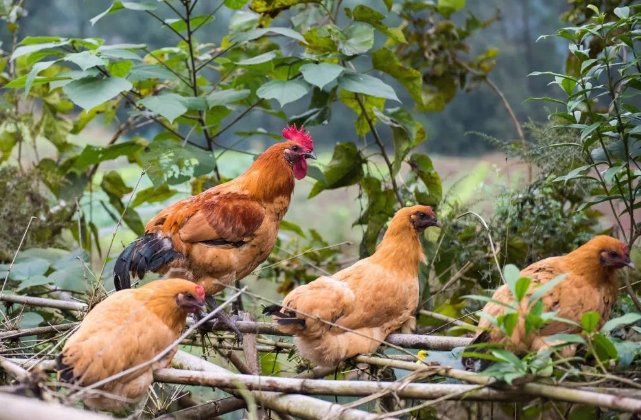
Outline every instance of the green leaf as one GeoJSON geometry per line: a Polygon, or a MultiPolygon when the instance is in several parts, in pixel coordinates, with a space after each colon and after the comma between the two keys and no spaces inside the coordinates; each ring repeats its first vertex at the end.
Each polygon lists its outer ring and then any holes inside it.
{"type": "MultiPolygon", "coordinates": [[[[11,56],[11,60],[14,60],[19,57],[36,52],[68,45],[70,42],[70,40],[60,40],[62,41],[50,42],[46,42],[42,43],[34,44],[28,42],[24,45],[18,46],[14,51],[11,56]]],[[[23,43],[27,41],[26,39],[23,43]]]]}
{"type": "MultiPolygon", "coordinates": [[[[182,32],[186,31],[188,27],[187,22],[183,19],[165,19],[165,23],[177,32],[182,32]]],[[[206,25],[214,20],[214,16],[208,15],[206,16],[196,16],[191,18],[190,21],[191,28],[197,28],[206,25]]]]}
{"type": "Polygon", "coordinates": [[[129,75],[127,80],[134,82],[152,79],[167,80],[177,80],[177,76],[166,68],[160,65],[152,64],[142,64],[134,66],[129,75]]]}
{"type": "Polygon", "coordinates": [[[35,79],[40,72],[50,67],[54,64],[58,62],[58,60],[51,61],[42,61],[34,64],[28,74],[27,74],[24,87],[25,87],[25,95],[27,95],[30,91],[35,79]]]}
{"type": "Polygon", "coordinates": [[[40,325],[45,319],[39,313],[35,312],[25,312],[21,314],[19,327],[22,329],[34,328],[40,325]]]}
{"type": "Polygon", "coordinates": [[[338,84],[341,88],[354,93],[359,93],[375,97],[383,98],[401,102],[398,98],[393,88],[377,78],[369,75],[353,73],[346,73],[340,76],[338,84]]]}
{"type": "Polygon", "coordinates": [[[562,343],[581,344],[586,344],[585,339],[577,334],[572,334],[561,333],[548,336],[545,339],[546,342],[552,344],[557,344],[556,342],[562,343]]]}
{"type": "Polygon", "coordinates": [[[186,113],[188,109],[184,104],[183,99],[180,95],[172,93],[162,94],[162,95],[146,97],[139,101],[138,103],[142,105],[146,108],[164,117],[171,123],[177,118],[186,113]]]}
{"type": "Polygon", "coordinates": [[[64,59],[77,65],[84,71],[90,68],[98,66],[102,66],[106,65],[106,61],[99,57],[94,53],[90,51],[83,51],[78,53],[67,54],[64,59]]]}
{"type": "Polygon", "coordinates": [[[53,282],[49,278],[42,275],[36,275],[28,278],[22,281],[19,286],[18,290],[22,290],[26,289],[30,287],[35,287],[50,284],[53,282]]]}
{"type": "Polygon", "coordinates": [[[604,335],[600,333],[597,333],[592,336],[591,341],[594,347],[596,355],[601,361],[605,361],[611,359],[618,359],[618,353],[616,348],[613,343],[609,338],[604,335]]]}
{"type": "Polygon", "coordinates": [[[546,294],[549,291],[567,278],[565,274],[562,274],[557,276],[548,282],[536,288],[530,297],[527,305],[531,305],[546,294]]]}
{"type": "Polygon", "coordinates": [[[351,18],[355,20],[366,22],[371,24],[378,23],[385,18],[385,15],[365,5],[359,4],[351,11],[351,18]]]}
{"type": "Polygon", "coordinates": [[[250,41],[261,37],[269,33],[280,35],[291,38],[303,43],[306,43],[305,39],[300,33],[293,30],[293,29],[281,27],[272,27],[266,28],[254,29],[250,31],[246,32],[242,32],[234,35],[231,40],[232,43],[242,43],[250,41]]]}
{"type": "Polygon", "coordinates": [[[624,315],[616,318],[611,319],[605,323],[601,329],[601,332],[608,333],[617,328],[638,322],[641,318],[641,314],[637,313],[628,313],[624,315]]]}
{"type": "Polygon", "coordinates": [[[437,8],[438,12],[448,18],[451,14],[459,11],[465,7],[466,0],[437,0],[437,8]]]}
{"type": "Polygon", "coordinates": [[[503,328],[507,336],[511,336],[517,323],[520,315],[516,312],[510,312],[512,313],[507,313],[499,316],[497,319],[498,324],[503,326],[503,328]]]}
{"type": "Polygon", "coordinates": [[[258,97],[266,99],[274,99],[278,101],[281,107],[287,104],[295,101],[301,98],[307,94],[309,90],[309,86],[304,80],[290,80],[286,81],[280,80],[272,80],[261,86],[256,92],[258,97]]]}
{"type": "Polygon", "coordinates": [[[62,267],[48,276],[49,281],[55,284],[59,289],[68,290],[80,293],[85,293],[90,289],[86,271],[83,262],[78,258],[70,260],[64,267],[62,267]]]}
{"type": "Polygon", "coordinates": [[[241,60],[236,62],[236,64],[241,65],[253,65],[260,64],[271,61],[277,57],[277,53],[273,50],[247,59],[241,60]]]}
{"type": "Polygon", "coordinates": [[[491,350],[491,354],[498,359],[504,362],[512,365],[518,368],[523,368],[523,362],[516,356],[512,353],[506,350],[496,349],[491,350]]]}
{"type": "Polygon", "coordinates": [[[181,142],[164,138],[155,140],[143,151],[140,154],[141,159],[147,175],[155,186],[159,187],[166,183],[170,185],[177,185],[188,181],[193,178],[211,173],[216,165],[215,157],[212,152],[206,152],[187,143],[183,148],[181,142]]]}
{"type": "Polygon", "coordinates": [[[105,174],[102,179],[101,186],[108,194],[112,194],[120,198],[124,195],[133,191],[133,188],[126,185],[118,172],[112,170],[105,174]]]}
{"type": "Polygon", "coordinates": [[[442,184],[440,176],[434,168],[431,158],[428,155],[419,153],[413,153],[408,162],[412,170],[423,183],[427,190],[427,195],[422,195],[416,194],[419,202],[424,205],[438,205],[442,199],[442,184]]]}
{"type": "Polygon", "coordinates": [[[515,287],[515,296],[517,301],[519,302],[524,298],[528,291],[531,282],[531,278],[527,277],[522,277],[517,280],[515,287]]]}
{"type": "Polygon", "coordinates": [[[581,325],[584,331],[590,333],[595,332],[599,323],[600,319],[600,314],[595,311],[588,311],[583,314],[581,318],[581,325]]]}
{"type": "Polygon", "coordinates": [[[85,171],[89,166],[93,165],[122,156],[127,156],[132,157],[145,147],[135,142],[124,142],[104,147],[89,145],[85,146],[85,147],[75,160],[72,168],[77,171],[85,171]]]}
{"type": "Polygon", "coordinates": [[[375,124],[377,120],[376,109],[382,109],[385,104],[385,99],[371,96],[367,96],[359,97],[357,94],[349,92],[346,90],[339,90],[339,99],[348,107],[354,111],[358,117],[354,124],[358,136],[361,137],[365,136],[370,130],[370,126],[368,120],[373,124],[375,124]]]}
{"type": "Polygon", "coordinates": [[[305,237],[304,231],[302,229],[298,224],[284,220],[282,220],[279,225],[279,230],[289,231],[294,233],[300,236],[301,237],[305,237]]]}
{"type": "MultiPolygon", "coordinates": [[[[30,258],[20,262],[15,262],[9,274],[9,278],[13,280],[21,281],[29,279],[31,277],[42,275],[46,273],[50,266],[50,262],[45,259],[41,258],[30,258]]],[[[1,268],[8,270],[9,266],[4,264],[1,268]]]]}
{"type": "Polygon", "coordinates": [[[224,2],[225,6],[233,10],[239,10],[243,8],[248,1],[249,0],[224,0],[224,2]]]}
{"type": "Polygon", "coordinates": [[[630,8],[626,6],[627,7],[616,7],[613,12],[615,15],[621,19],[628,19],[630,14],[630,8]]]}
{"type": "Polygon", "coordinates": [[[344,54],[348,56],[363,54],[371,49],[374,44],[374,28],[369,24],[358,22],[356,22],[351,24],[342,31],[344,36],[339,39],[339,50],[344,54]]]}
{"type": "Polygon", "coordinates": [[[316,182],[309,194],[310,198],[327,189],[333,189],[356,184],[363,176],[363,168],[362,166],[365,161],[362,155],[354,143],[336,143],[332,158],[329,164],[323,170],[325,180],[316,182]]]}
{"type": "Polygon", "coordinates": [[[128,60],[122,60],[120,61],[116,61],[108,63],[107,69],[111,77],[127,77],[132,69],[133,65],[132,61],[128,60]]]}
{"type": "Polygon", "coordinates": [[[318,64],[306,64],[302,66],[300,70],[305,81],[321,89],[338,78],[345,70],[345,68],[337,64],[325,63],[320,63],[318,64]]]}
{"type": "Polygon", "coordinates": [[[375,69],[385,72],[399,81],[412,97],[415,102],[420,105],[423,105],[422,93],[423,89],[422,82],[422,73],[416,69],[402,65],[397,56],[390,49],[384,48],[376,51],[372,54],[372,62],[375,69]]]}
{"type": "Polygon", "coordinates": [[[72,81],[62,88],[72,102],[85,109],[90,109],[113,98],[122,92],[132,89],[132,84],[126,79],[114,77],[101,78],[97,77],[89,77],[72,81]]]}
{"type": "Polygon", "coordinates": [[[175,195],[177,191],[169,188],[165,183],[157,187],[152,186],[139,191],[136,195],[131,204],[133,208],[137,207],[143,203],[152,203],[165,201],[175,195]]]}
{"type": "Polygon", "coordinates": [[[211,108],[215,106],[225,106],[232,103],[246,98],[250,95],[251,91],[248,89],[241,89],[239,90],[229,89],[227,90],[215,91],[210,94],[206,97],[208,107],[211,108]]]}
{"type": "Polygon", "coordinates": [[[115,0],[110,6],[110,7],[98,15],[90,19],[91,24],[94,25],[101,19],[108,15],[116,12],[123,9],[135,10],[136,11],[155,10],[157,7],[157,2],[151,1],[123,1],[115,0]]]}

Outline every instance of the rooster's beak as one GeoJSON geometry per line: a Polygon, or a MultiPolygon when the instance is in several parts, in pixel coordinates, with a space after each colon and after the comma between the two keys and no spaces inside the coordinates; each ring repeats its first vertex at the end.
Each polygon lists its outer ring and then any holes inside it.
{"type": "Polygon", "coordinates": [[[306,158],[310,158],[316,160],[317,158],[316,154],[312,151],[313,152],[305,153],[304,156],[306,158]]]}

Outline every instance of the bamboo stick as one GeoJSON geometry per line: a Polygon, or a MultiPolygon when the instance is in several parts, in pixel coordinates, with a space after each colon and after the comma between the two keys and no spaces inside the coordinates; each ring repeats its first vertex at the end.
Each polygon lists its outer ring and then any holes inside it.
{"type": "Polygon", "coordinates": [[[195,420],[220,416],[246,407],[245,401],[241,399],[233,397],[228,397],[214,401],[210,401],[206,403],[169,413],[155,418],[155,420],[195,420]]]}
{"type": "MultiPolygon", "coordinates": [[[[259,391],[253,391],[252,395],[260,405],[280,412],[284,412],[301,418],[314,420],[320,418],[325,418],[351,420],[373,420],[378,417],[374,414],[365,412],[360,410],[352,409],[347,409],[342,406],[303,395],[294,394],[290,395],[275,392],[259,391]]],[[[193,370],[198,370],[222,374],[229,374],[232,372],[183,351],[178,351],[173,360],[173,364],[193,370]]]]}
{"type": "Polygon", "coordinates": [[[273,391],[287,393],[296,393],[316,395],[366,396],[381,392],[390,392],[402,398],[431,400],[449,395],[469,392],[464,398],[473,400],[514,401],[523,401],[523,395],[515,392],[507,392],[488,389],[474,390],[477,386],[467,385],[420,383],[383,382],[363,381],[335,380],[316,380],[237,374],[226,374],[219,372],[198,372],[190,370],[172,369],[159,369],[154,372],[154,380],[161,382],[194,385],[206,385],[226,389],[236,389],[240,383],[249,390],[260,391],[273,391]]]}
{"type": "Polygon", "coordinates": [[[54,403],[47,403],[33,398],[29,398],[8,394],[0,394],[0,405],[2,408],[0,411],[0,420],[12,420],[19,419],[40,420],[106,420],[112,418],[98,413],[73,408],[54,403]]]}
{"type": "Polygon", "coordinates": [[[64,324],[54,325],[24,329],[9,330],[4,332],[0,333],[0,339],[6,339],[32,335],[39,335],[54,332],[59,332],[66,331],[73,328],[79,324],[74,322],[64,324]]]}
{"type": "MultiPolygon", "coordinates": [[[[615,395],[569,388],[558,385],[553,386],[535,383],[528,383],[520,386],[506,387],[508,389],[524,393],[528,395],[542,397],[555,400],[588,405],[634,413],[641,413],[641,400],[615,395]]],[[[473,373],[445,367],[437,367],[396,360],[390,360],[382,358],[363,356],[359,356],[355,359],[360,362],[414,371],[422,369],[429,369],[437,375],[445,376],[481,385],[489,385],[496,381],[492,378],[473,373]]]]}
{"type": "Polygon", "coordinates": [[[2,294],[0,297],[0,301],[3,301],[13,303],[17,303],[30,306],[35,306],[48,307],[67,310],[84,311],[88,307],[85,303],[53,299],[35,297],[16,295],[10,295],[2,294]]]}

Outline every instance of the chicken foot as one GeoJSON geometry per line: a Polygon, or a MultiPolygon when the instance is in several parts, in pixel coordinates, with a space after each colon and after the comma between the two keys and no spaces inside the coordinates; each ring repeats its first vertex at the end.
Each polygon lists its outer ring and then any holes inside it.
{"type": "MultiPolygon", "coordinates": [[[[212,319],[216,324],[220,323],[220,324],[225,326],[235,334],[237,342],[242,342],[243,335],[235,324],[238,319],[236,315],[231,316],[224,311],[220,310],[212,319]]],[[[219,306],[214,296],[210,295],[205,298],[205,300],[211,311],[215,310],[219,306]]],[[[197,321],[204,317],[203,313],[196,314],[197,321]]]]}

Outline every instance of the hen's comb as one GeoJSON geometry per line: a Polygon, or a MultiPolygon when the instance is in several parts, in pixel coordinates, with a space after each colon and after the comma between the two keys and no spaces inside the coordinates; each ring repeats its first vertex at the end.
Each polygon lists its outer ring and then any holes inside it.
{"type": "Polygon", "coordinates": [[[309,150],[313,150],[313,140],[310,133],[304,130],[303,126],[299,129],[293,124],[283,129],[282,134],[284,138],[298,143],[302,146],[309,150]]]}
{"type": "Polygon", "coordinates": [[[205,290],[203,286],[199,284],[200,285],[196,285],[195,289],[197,294],[199,298],[204,299],[205,297],[205,290]]]}

